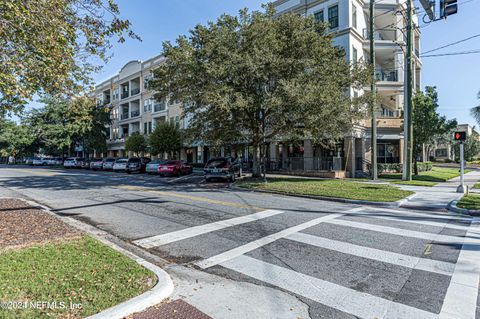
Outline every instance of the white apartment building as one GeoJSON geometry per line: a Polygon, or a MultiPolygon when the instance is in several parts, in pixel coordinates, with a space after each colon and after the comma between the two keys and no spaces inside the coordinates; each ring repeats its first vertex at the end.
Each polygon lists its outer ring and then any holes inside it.
{"type": "MultiPolygon", "coordinates": [[[[141,61],[130,61],[120,70],[118,74],[97,85],[95,91],[98,106],[107,106],[111,108],[111,118],[112,122],[109,128],[110,132],[109,138],[107,142],[108,148],[108,153],[103,155],[111,157],[121,157],[130,155],[125,152],[125,139],[133,133],[148,134],[152,132],[157,122],[164,121],[169,121],[175,123],[180,128],[185,127],[185,122],[182,118],[182,103],[177,100],[173,100],[167,97],[159,101],[154,99],[153,94],[147,87],[147,83],[152,77],[152,71],[165,59],[161,56],[157,56],[143,62],[141,61]]],[[[186,149],[181,152],[182,159],[188,160],[192,162],[195,161],[194,154],[196,149],[186,149]]]]}
{"type": "MultiPolygon", "coordinates": [[[[406,9],[406,0],[377,0],[375,7],[375,32],[376,74],[378,95],[378,151],[377,158],[379,163],[401,163],[403,147],[403,119],[405,56],[406,39],[404,14],[406,9]]],[[[355,0],[278,0],[273,3],[279,15],[290,12],[303,15],[313,15],[317,21],[328,23],[334,37],[333,44],[343,48],[349,61],[369,61],[370,45],[368,29],[369,17],[369,1],[355,0]]],[[[370,160],[370,120],[358,124],[351,136],[346,137],[343,143],[335,153],[344,158],[345,168],[350,176],[354,176],[356,171],[363,171],[370,160]]],[[[415,27],[414,36],[414,88],[420,88],[422,63],[419,58],[420,52],[420,30],[415,27]]],[[[314,149],[309,142],[305,140],[303,153],[305,157],[316,158],[319,151],[314,149]]],[[[418,18],[414,15],[414,24],[418,26],[418,18]]],[[[352,96],[362,92],[351,91],[352,96]]],[[[312,164],[303,163],[308,167],[312,164]]]]}
{"type": "MultiPolygon", "coordinates": [[[[378,95],[378,151],[377,158],[379,163],[402,163],[403,137],[404,52],[405,48],[404,19],[400,12],[405,11],[405,0],[379,0],[376,6],[375,28],[376,50],[376,71],[378,95]]],[[[146,134],[150,133],[158,121],[173,121],[181,128],[188,124],[181,119],[183,104],[179,101],[173,101],[166,97],[160,101],[155,100],[145,84],[152,75],[152,70],[164,61],[160,55],[145,61],[132,61],[126,64],[117,75],[97,85],[96,92],[99,105],[110,105],[112,109],[112,122],[108,144],[108,156],[118,157],[125,156],[125,137],[135,132],[146,134]]],[[[268,154],[269,168],[273,170],[318,172],[323,171],[342,171],[352,176],[365,171],[370,161],[370,121],[366,120],[356,125],[354,130],[333,148],[329,149],[313,146],[312,142],[307,140],[295,145],[284,143],[280,140],[269,141],[268,154]]],[[[328,22],[334,36],[333,44],[343,48],[349,61],[367,61],[369,54],[369,44],[367,28],[369,16],[368,11],[368,2],[357,0],[279,0],[274,2],[279,15],[289,12],[306,15],[312,15],[319,21],[328,22]]],[[[199,143],[181,151],[181,158],[193,162],[205,162],[211,155],[207,147],[199,143]]],[[[415,50],[414,85],[419,89],[422,63],[419,58],[420,32],[416,29],[414,38],[415,50]]],[[[247,145],[234,148],[240,152],[234,155],[241,156],[246,163],[253,152],[247,145]]],[[[225,148],[219,155],[234,154],[231,148],[225,148]]],[[[363,93],[351,91],[352,96],[363,93]]],[[[341,173],[333,176],[342,177],[341,173]]]]}

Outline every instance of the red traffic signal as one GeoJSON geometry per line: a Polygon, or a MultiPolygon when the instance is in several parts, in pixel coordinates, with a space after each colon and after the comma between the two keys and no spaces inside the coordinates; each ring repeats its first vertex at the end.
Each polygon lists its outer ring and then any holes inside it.
{"type": "Polygon", "coordinates": [[[465,141],[466,139],[466,132],[455,132],[454,135],[454,140],[457,141],[465,141]]]}

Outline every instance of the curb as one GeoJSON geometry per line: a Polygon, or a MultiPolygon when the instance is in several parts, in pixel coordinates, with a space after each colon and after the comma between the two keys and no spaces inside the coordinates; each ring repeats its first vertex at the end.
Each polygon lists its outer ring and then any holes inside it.
{"type": "Polygon", "coordinates": [[[235,190],[249,192],[254,192],[272,194],[286,196],[301,198],[306,198],[311,199],[328,201],[344,203],[364,205],[378,206],[392,208],[397,208],[401,206],[410,200],[417,195],[416,193],[398,201],[392,202],[377,202],[361,200],[357,200],[340,198],[320,196],[310,195],[295,194],[291,194],[280,192],[265,190],[256,190],[248,189],[233,185],[231,185],[230,188],[235,190]]]}
{"type": "Polygon", "coordinates": [[[457,213],[472,216],[480,216],[480,210],[470,210],[462,208],[461,208],[457,206],[458,200],[454,200],[449,203],[447,207],[448,210],[457,213]]]}
{"type": "MultiPolygon", "coordinates": [[[[114,243],[105,237],[109,234],[95,227],[69,217],[61,217],[60,220],[65,221],[67,224],[85,232],[109,247],[119,252],[125,256],[133,260],[140,265],[154,273],[157,278],[157,282],[155,286],[142,294],[117,305],[102,311],[94,315],[88,317],[85,319],[121,319],[135,313],[143,311],[150,307],[159,303],[171,295],[174,289],[174,284],[169,274],[161,268],[155,265],[114,243]]],[[[53,212],[46,206],[33,201],[22,198],[16,198],[24,201],[33,206],[39,207],[48,213],[58,218],[60,217],[53,212]]]]}

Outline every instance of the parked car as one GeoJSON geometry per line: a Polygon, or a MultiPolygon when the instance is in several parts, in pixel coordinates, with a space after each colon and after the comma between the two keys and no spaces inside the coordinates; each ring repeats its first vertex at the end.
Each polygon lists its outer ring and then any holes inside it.
{"type": "Polygon", "coordinates": [[[54,157],[52,158],[48,158],[47,161],[47,165],[51,166],[62,165],[63,163],[63,158],[59,157],[54,157]]]}
{"type": "Polygon", "coordinates": [[[95,158],[90,161],[90,169],[95,170],[101,170],[103,169],[104,159],[100,158],[95,158]]]}
{"type": "Polygon", "coordinates": [[[64,168],[81,168],[84,160],[83,158],[72,157],[65,159],[65,160],[63,164],[64,168]]]}
{"type": "Polygon", "coordinates": [[[113,166],[113,171],[116,172],[122,172],[126,171],[128,159],[126,158],[120,158],[116,160],[113,166]]]}
{"type": "Polygon", "coordinates": [[[150,162],[146,165],[146,173],[149,174],[159,174],[159,166],[162,164],[166,163],[165,160],[158,159],[150,162]]]}
{"type": "Polygon", "coordinates": [[[81,164],[81,168],[84,169],[90,169],[90,165],[91,159],[85,158],[86,159],[82,159],[81,164]]]}
{"type": "Polygon", "coordinates": [[[48,158],[44,157],[35,157],[32,162],[32,165],[37,166],[46,166],[48,163],[48,158]]]}
{"type": "Polygon", "coordinates": [[[191,165],[186,161],[181,161],[181,168],[182,174],[187,175],[191,174],[193,171],[193,166],[191,165]]]}
{"type": "Polygon", "coordinates": [[[207,182],[213,179],[226,179],[231,182],[235,181],[236,177],[240,177],[241,173],[241,166],[238,160],[231,158],[225,157],[210,159],[205,166],[204,171],[204,175],[207,182]]]}
{"type": "Polygon", "coordinates": [[[149,158],[143,157],[141,158],[130,158],[127,163],[126,171],[128,174],[135,173],[144,173],[146,170],[146,165],[152,160],[149,158]]]}
{"type": "Polygon", "coordinates": [[[158,172],[160,176],[165,176],[169,175],[180,176],[182,173],[182,165],[181,161],[175,160],[170,160],[172,161],[167,161],[167,162],[160,165],[159,164],[158,172]]]}
{"type": "Polygon", "coordinates": [[[113,170],[113,167],[116,160],[115,158],[106,158],[103,163],[103,165],[102,169],[106,171],[109,171],[113,170]]]}

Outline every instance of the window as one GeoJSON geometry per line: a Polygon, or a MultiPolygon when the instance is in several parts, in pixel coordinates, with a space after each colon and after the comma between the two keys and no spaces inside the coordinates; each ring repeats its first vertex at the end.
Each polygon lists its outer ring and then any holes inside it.
{"type": "Polygon", "coordinates": [[[318,23],[320,23],[324,22],[324,11],[322,10],[320,11],[319,11],[315,13],[314,14],[315,21],[318,23]]]}
{"type": "Polygon", "coordinates": [[[352,59],[354,64],[356,64],[358,60],[358,52],[356,48],[352,46],[352,59]]]}
{"type": "Polygon", "coordinates": [[[145,75],[144,78],[144,89],[148,89],[148,83],[152,78],[153,80],[153,74],[150,73],[150,74],[145,75]]]}
{"type": "Polygon", "coordinates": [[[151,99],[148,99],[144,101],[144,112],[148,112],[152,110],[152,104],[153,104],[151,99]]]}
{"type": "Polygon", "coordinates": [[[152,133],[152,122],[150,122],[152,121],[148,122],[148,132],[151,133],[152,133]]]}
{"type": "Polygon", "coordinates": [[[352,5],[352,26],[355,28],[357,28],[357,9],[355,5],[352,5]]]}
{"type": "Polygon", "coordinates": [[[146,134],[149,132],[147,131],[148,129],[148,123],[146,122],[144,122],[144,129],[143,133],[146,134]]]}
{"type": "Polygon", "coordinates": [[[338,5],[336,5],[329,8],[328,9],[328,19],[329,25],[331,29],[338,28],[339,24],[338,9],[338,5]]]}

